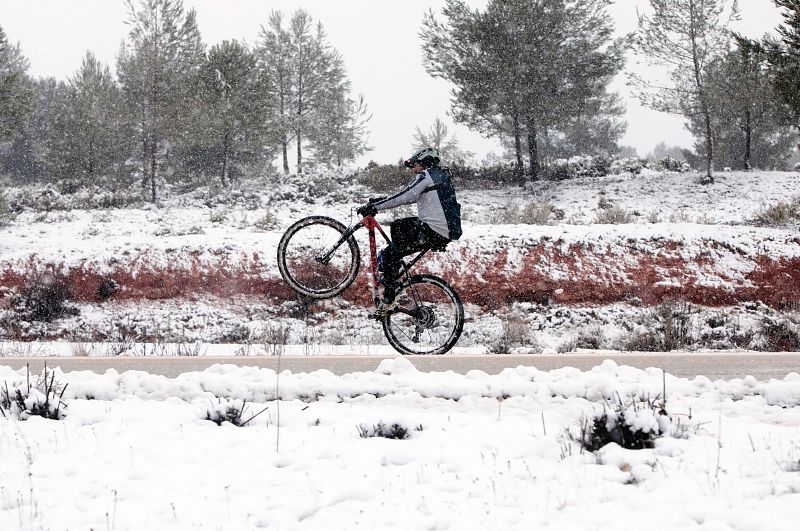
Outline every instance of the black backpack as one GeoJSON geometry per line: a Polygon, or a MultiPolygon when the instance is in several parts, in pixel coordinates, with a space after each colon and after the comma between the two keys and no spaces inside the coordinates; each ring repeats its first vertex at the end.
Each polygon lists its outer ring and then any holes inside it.
{"type": "Polygon", "coordinates": [[[461,226],[461,207],[456,198],[456,194],[451,181],[451,173],[449,168],[431,167],[428,171],[435,184],[427,189],[426,191],[436,190],[444,212],[448,227],[448,236],[450,240],[458,240],[463,233],[461,226]]]}

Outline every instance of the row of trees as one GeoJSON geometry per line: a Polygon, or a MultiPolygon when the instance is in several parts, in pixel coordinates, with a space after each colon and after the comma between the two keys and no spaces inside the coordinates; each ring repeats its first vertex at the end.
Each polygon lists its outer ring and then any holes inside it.
{"type": "Polygon", "coordinates": [[[614,39],[614,28],[607,11],[613,0],[490,0],[484,11],[470,9],[464,0],[446,0],[441,18],[429,11],[421,34],[428,73],[452,82],[452,113],[456,121],[510,142],[519,178],[539,179],[543,162],[572,154],[614,153],[625,129],[619,97],[608,89],[613,78],[622,71],[626,52],[632,49],[640,59],[670,70],[666,82],[630,75],[642,103],[655,109],[684,115],[707,165],[707,182],[713,182],[714,160],[726,166],[741,168],[781,166],[788,158],[795,135],[790,127],[800,128],[800,46],[800,0],[772,0],[784,10],[785,23],[779,29],[780,38],[766,38],[758,43],[733,34],[728,27],[738,16],[737,0],[650,0],[650,14],[640,16],[638,33],[614,39]]]}
{"type": "Polygon", "coordinates": [[[308,158],[336,164],[356,158],[369,149],[366,143],[366,124],[369,118],[363,97],[353,98],[341,55],[328,44],[322,25],[315,23],[307,13],[298,9],[287,22],[281,12],[272,12],[253,49],[233,39],[206,49],[198,28],[194,10],[185,11],[181,0],[127,0],[130,32],[117,57],[116,76],[89,51],[75,74],[66,82],[44,79],[33,80],[26,74],[28,65],[18,46],[11,45],[0,27],[0,142],[5,141],[3,160],[5,173],[22,181],[40,178],[62,181],[68,188],[97,183],[112,185],[138,178],[154,202],[158,198],[160,185],[175,179],[176,172],[199,178],[213,176],[226,187],[248,166],[267,166],[281,153],[284,172],[289,172],[289,145],[296,145],[296,168],[299,173],[308,158]]]}
{"type": "Polygon", "coordinates": [[[715,161],[728,166],[748,169],[754,164],[769,167],[786,158],[796,137],[790,129],[790,125],[800,130],[798,115],[797,93],[800,88],[796,76],[790,84],[781,81],[796,72],[798,61],[797,32],[800,19],[800,0],[773,0],[778,7],[783,8],[786,22],[779,29],[782,40],[770,36],[756,42],[729,31],[730,23],[739,19],[738,0],[650,0],[652,15],[639,17],[638,54],[647,60],[670,68],[670,83],[658,85],[640,78],[635,80],[640,89],[643,102],[656,109],[684,115],[696,139],[696,150],[704,153],[706,172],[705,182],[712,183],[715,161]]]}
{"type": "MultiPolygon", "coordinates": [[[[233,40],[205,49],[193,11],[184,11],[181,0],[127,0],[130,32],[118,55],[115,75],[90,53],[67,83],[27,77],[27,63],[18,46],[10,45],[0,27],[0,148],[5,172],[23,181],[37,178],[60,179],[70,186],[138,179],[155,201],[161,184],[181,178],[214,176],[226,187],[248,166],[268,165],[277,158],[287,174],[293,156],[299,173],[308,159],[339,165],[366,152],[366,125],[369,118],[363,97],[353,97],[341,55],[328,44],[322,27],[300,9],[287,20],[279,11],[271,13],[254,48],[233,40]]],[[[684,115],[707,165],[707,181],[712,183],[714,163],[739,168],[780,166],[786,159],[795,137],[790,127],[800,125],[800,0],[772,0],[785,14],[777,36],[754,41],[730,33],[729,26],[738,17],[737,0],[651,0],[649,13],[639,17],[639,32],[617,38],[607,10],[613,0],[490,0],[483,11],[470,8],[465,0],[446,0],[441,15],[429,11],[420,32],[427,72],[452,82],[452,115],[456,121],[506,142],[519,179],[538,179],[549,160],[579,154],[615,153],[626,126],[620,97],[609,90],[610,82],[623,71],[628,51],[671,72],[665,83],[631,75],[641,101],[655,109],[684,115]]],[[[440,120],[428,131],[416,130],[415,142],[444,147],[451,160],[466,157],[440,120]]]]}

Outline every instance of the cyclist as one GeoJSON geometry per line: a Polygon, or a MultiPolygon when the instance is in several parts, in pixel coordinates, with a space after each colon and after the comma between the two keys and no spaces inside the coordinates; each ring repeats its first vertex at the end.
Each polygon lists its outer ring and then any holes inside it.
{"type": "Polygon", "coordinates": [[[357,213],[362,216],[375,215],[377,212],[416,202],[418,215],[393,221],[390,228],[391,242],[378,256],[382,261],[384,276],[383,282],[384,288],[383,300],[378,309],[378,315],[384,315],[395,307],[395,299],[401,261],[403,257],[427,248],[442,250],[450,241],[458,239],[462,233],[460,222],[460,206],[457,201],[448,171],[439,166],[440,158],[439,151],[431,146],[419,150],[404,162],[405,166],[413,171],[414,178],[404,189],[389,197],[374,199],[357,209],[357,213]]]}

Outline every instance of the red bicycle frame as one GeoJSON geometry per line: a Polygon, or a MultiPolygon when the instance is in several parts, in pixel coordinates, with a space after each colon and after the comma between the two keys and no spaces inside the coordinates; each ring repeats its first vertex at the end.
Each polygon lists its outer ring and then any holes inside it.
{"type": "Polygon", "coordinates": [[[368,230],[371,271],[372,275],[370,283],[372,291],[373,300],[376,304],[379,299],[378,288],[378,281],[379,275],[377,257],[377,247],[375,229],[379,231],[388,244],[391,241],[375,218],[372,216],[365,216],[360,223],[368,230]]]}
{"type": "MultiPolygon", "coordinates": [[[[341,242],[342,242],[362,226],[367,228],[369,237],[370,262],[372,277],[370,282],[373,296],[373,301],[377,304],[380,300],[378,291],[379,277],[377,255],[376,228],[380,233],[386,242],[391,243],[390,239],[377,221],[373,216],[365,216],[359,223],[355,225],[343,235],[341,242]]],[[[408,275],[408,270],[412,266],[428,252],[431,248],[425,248],[418,253],[410,262],[401,261],[401,267],[408,275]]]]}

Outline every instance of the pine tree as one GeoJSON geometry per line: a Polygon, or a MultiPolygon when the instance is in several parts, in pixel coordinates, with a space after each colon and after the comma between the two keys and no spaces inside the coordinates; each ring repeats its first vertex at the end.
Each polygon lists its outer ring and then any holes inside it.
{"type": "Polygon", "coordinates": [[[80,67],[69,80],[66,95],[56,113],[54,126],[48,142],[47,161],[48,171],[58,179],[69,182],[73,188],[93,184],[104,186],[114,183],[115,177],[122,174],[124,164],[131,147],[121,123],[122,105],[121,94],[108,67],[97,60],[92,52],[87,52],[80,67]]]}
{"type": "MultiPolygon", "coordinates": [[[[791,130],[786,127],[781,104],[770,82],[767,70],[767,53],[761,44],[734,34],[736,48],[709,64],[706,70],[706,81],[714,140],[714,159],[720,166],[748,170],[752,167],[767,168],[783,167],[788,159],[792,140],[791,130]]],[[[700,116],[695,116],[690,122],[691,129],[697,138],[701,138],[704,124],[700,116]]],[[[702,142],[695,146],[702,150],[702,142]]]]}
{"type": "Polygon", "coordinates": [[[157,201],[158,165],[160,159],[164,159],[173,145],[191,134],[194,124],[200,119],[194,86],[205,52],[197,24],[194,10],[184,11],[182,0],[139,0],[139,10],[135,7],[132,0],[126,0],[129,11],[129,42],[122,50],[118,59],[118,73],[129,111],[137,123],[142,150],[142,168],[143,184],[149,183],[151,201],[157,201]]]}
{"type": "Polygon", "coordinates": [[[12,139],[18,134],[27,116],[32,109],[33,101],[33,92],[27,75],[28,61],[23,55],[18,45],[11,45],[8,41],[5,33],[0,26],[0,141],[12,139]]]}
{"type": "Polygon", "coordinates": [[[778,28],[779,39],[767,39],[764,43],[768,51],[768,57],[773,85],[785,106],[793,123],[800,133],[800,0],[773,0],[776,6],[782,9],[784,22],[778,28]]]}
{"type": "Polygon", "coordinates": [[[437,117],[428,130],[424,131],[417,125],[413,136],[414,143],[412,148],[416,149],[420,149],[424,147],[435,147],[440,153],[442,160],[448,163],[458,163],[463,164],[466,159],[472,155],[472,154],[461,149],[459,141],[455,134],[450,134],[449,129],[445,123],[437,117]]]}
{"type": "Polygon", "coordinates": [[[346,105],[347,79],[341,54],[329,45],[321,23],[315,24],[307,12],[300,9],[293,13],[287,27],[283,27],[283,14],[273,11],[270,15],[267,28],[262,25],[258,50],[260,64],[267,73],[271,83],[271,92],[276,102],[276,123],[281,140],[284,173],[289,173],[288,146],[292,140],[296,145],[297,173],[303,173],[303,146],[313,142],[314,131],[319,129],[315,121],[321,117],[321,109],[325,106],[346,105]]]}
{"type": "Polygon", "coordinates": [[[331,83],[335,84],[345,76],[340,55],[335,51],[328,50],[325,41],[325,36],[321,24],[317,24],[315,31],[312,18],[304,11],[299,10],[294,13],[290,22],[290,36],[294,51],[293,66],[293,124],[297,155],[297,174],[302,173],[303,144],[312,126],[311,117],[324,95],[325,90],[331,83]]]}
{"type": "Polygon", "coordinates": [[[256,52],[258,56],[260,68],[264,71],[268,84],[268,95],[274,103],[274,116],[271,120],[274,125],[274,129],[279,139],[282,158],[282,167],[285,174],[289,174],[289,162],[288,153],[292,131],[290,114],[291,108],[293,70],[292,51],[292,45],[289,34],[283,26],[283,14],[278,11],[272,11],[269,16],[267,27],[261,25],[260,40],[256,52]]]}
{"type": "Polygon", "coordinates": [[[67,87],[65,83],[51,78],[43,78],[35,80],[29,80],[33,103],[32,108],[3,158],[3,171],[17,182],[26,184],[39,181],[50,176],[45,160],[48,155],[48,143],[53,134],[56,117],[56,110],[66,98],[67,87]]]}
{"type": "Polygon", "coordinates": [[[206,160],[218,173],[221,185],[227,188],[242,171],[239,164],[263,160],[272,154],[267,147],[270,143],[268,122],[271,110],[266,91],[266,81],[257,66],[256,58],[245,45],[234,40],[226,41],[209,49],[206,61],[201,69],[199,86],[200,100],[204,113],[203,139],[199,140],[209,155],[206,160]]]}
{"type": "Polygon", "coordinates": [[[356,100],[349,97],[347,89],[348,85],[327,93],[318,106],[309,134],[310,144],[313,150],[315,162],[331,166],[341,167],[344,162],[354,160],[372,149],[367,143],[367,124],[371,117],[368,112],[366,103],[362,94],[356,100]]]}
{"type": "Polygon", "coordinates": [[[567,158],[579,155],[610,155],[619,152],[619,142],[626,130],[627,124],[618,118],[626,112],[622,100],[615,94],[602,94],[585,100],[577,106],[578,112],[558,126],[549,128],[544,136],[544,152],[542,158],[548,162],[554,159],[567,158]]]}
{"type": "Polygon", "coordinates": [[[738,18],[738,0],[733,0],[728,10],[728,0],[649,0],[653,11],[651,15],[639,14],[638,55],[648,61],[671,69],[670,83],[664,86],[639,76],[631,77],[640,90],[639,96],[643,104],[664,112],[681,114],[691,120],[699,118],[702,122],[702,137],[705,143],[706,175],[703,182],[707,184],[713,183],[714,154],[712,118],[706,79],[706,70],[709,64],[726,51],[729,40],[728,25],[738,18]]]}
{"type": "Polygon", "coordinates": [[[597,111],[616,112],[615,108],[594,103],[608,98],[607,87],[614,75],[621,70],[629,38],[612,39],[613,27],[606,10],[611,0],[491,0],[483,12],[470,10],[463,0],[446,0],[443,14],[447,24],[438,21],[433,12],[428,13],[421,31],[426,68],[431,75],[453,82],[452,109],[455,120],[491,135],[511,137],[517,165],[518,178],[523,179],[523,146],[527,154],[531,179],[539,179],[542,156],[540,145],[549,135],[571,128],[570,124],[583,117],[584,124],[590,124],[597,111]]]}

